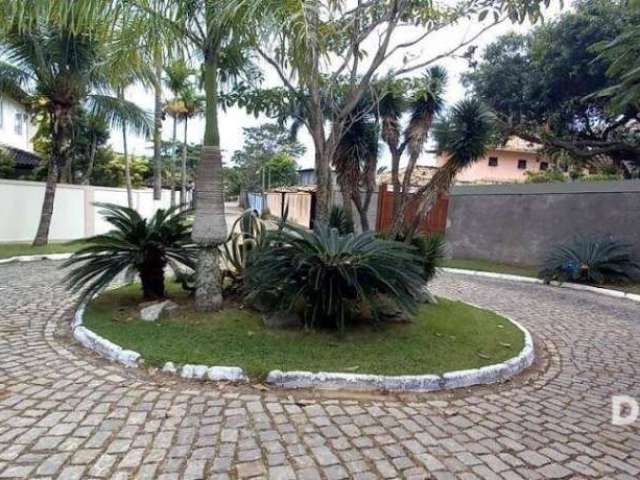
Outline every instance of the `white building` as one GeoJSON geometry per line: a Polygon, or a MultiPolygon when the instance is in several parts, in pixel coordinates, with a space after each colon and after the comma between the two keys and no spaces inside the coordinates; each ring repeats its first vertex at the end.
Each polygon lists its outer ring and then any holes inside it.
{"type": "Polygon", "coordinates": [[[40,159],[38,155],[34,153],[33,142],[33,137],[36,132],[36,126],[32,123],[24,105],[3,95],[0,99],[0,147],[6,149],[15,156],[16,168],[18,172],[26,173],[36,167],[40,164],[40,159]]]}

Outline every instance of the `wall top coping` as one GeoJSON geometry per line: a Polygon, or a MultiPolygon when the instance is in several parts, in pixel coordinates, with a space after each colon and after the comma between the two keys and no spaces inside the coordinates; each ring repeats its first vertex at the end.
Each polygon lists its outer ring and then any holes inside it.
{"type": "Polygon", "coordinates": [[[512,184],[490,185],[464,185],[454,186],[449,195],[456,196],[489,195],[507,195],[566,194],[609,193],[640,193],[640,180],[621,180],[619,181],[585,182],[580,181],[561,183],[535,184],[512,184]]]}

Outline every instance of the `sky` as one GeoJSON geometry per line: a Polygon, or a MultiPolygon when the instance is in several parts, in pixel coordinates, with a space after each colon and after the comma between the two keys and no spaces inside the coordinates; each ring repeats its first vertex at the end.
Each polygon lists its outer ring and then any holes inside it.
{"type": "MultiPolygon", "coordinates": [[[[476,21],[461,23],[431,35],[422,43],[412,48],[411,53],[415,62],[425,61],[452,48],[462,42],[473,37],[482,27],[476,21]]],[[[234,151],[242,148],[243,140],[243,127],[257,126],[270,121],[267,117],[261,116],[257,118],[238,108],[232,108],[219,114],[221,145],[224,161],[228,164],[234,151]]],[[[449,78],[446,94],[446,104],[451,105],[465,96],[465,90],[460,80],[461,74],[467,70],[467,60],[451,57],[437,62],[448,70],[449,78]]],[[[499,36],[512,31],[524,33],[531,29],[531,25],[527,23],[520,25],[506,22],[493,27],[472,43],[478,47],[476,58],[480,57],[482,50],[499,36]]],[[[125,93],[125,97],[149,112],[153,111],[153,92],[140,86],[132,86],[125,93]]],[[[129,152],[135,155],[152,155],[152,143],[144,138],[136,136],[130,133],[128,138],[129,152]]],[[[297,160],[300,168],[313,167],[313,147],[310,136],[302,129],[298,139],[307,147],[305,155],[297,160]]],[[[187,136],[190,143],[202,143],[204,129],[204,120],[199,118],[189,120],[187,136]]],[[[545,19],[548,20],[571,8],[571,0],[564,0],[564,8],[560,9],[560,0],[554,0],[545,14],[545,19]]],[[[262,65],[265,78],[264,87],[271,87],[280,85],[277,75],[268,65],[262,65]]],[[[418,29],[413,28],[400,31],[394,38],[394,44],[414,38],[420,33],[418,29]]],[[[122,137],[120,132],[113,130],[111,134],[110,143],[116,151],[122,151],[122,137]]],[[[173,120],[168,118],[163,125],[162,135],[164,140],[171,140],[173,131],[173,120]]],[[[388,60],[383,66],[383,70],[401,66],[403,62],[403,55],[397,55],[388,60]]],[[[390,157],[384,146],[378,166],[389,166],[390,157]]],[[[433,164],[433,157],[426,153],[418,163],[425,164],[433,164]]],[[[177,135],[179,142],[183,137],[183,125],[178,122],[177,135]]],[[[165,98],[170,98],[170,92],[166,91],[165,98]]],[[[421,73],[417,71],[414,75],[421,73]]]]}

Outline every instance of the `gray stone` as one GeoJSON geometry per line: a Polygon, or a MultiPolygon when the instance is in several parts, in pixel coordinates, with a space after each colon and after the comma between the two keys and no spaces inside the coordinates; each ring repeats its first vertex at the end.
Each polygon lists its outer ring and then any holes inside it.
{"type": "Polygon", "coordinates": [[[179,306],[173,302],[169,300],[162,301],[150,304],[144,304],[140,310],[140,318],[145,321],[153,322],[158,320],[164,311],[173,311],[179,308],[179,306]]]}
{"type": "Polygon", "coordinates": [[[172,374],[176,374],[177,372],[177,370],[173,362],[166,362],[163,367],[162,370],[162,372],[172,374]]]}
{"type": "Polygon", "coordinates": [[[246,377],[243,370],[238,367],[215,366],[209,368],[206,373],[208,379],[214,381],[231,381],[235,382],[246,381],[246,377]]]}

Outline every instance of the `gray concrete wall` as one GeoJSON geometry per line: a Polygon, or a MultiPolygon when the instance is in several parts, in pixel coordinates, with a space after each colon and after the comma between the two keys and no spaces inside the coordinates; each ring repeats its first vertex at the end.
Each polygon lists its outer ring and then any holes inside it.
{"type": "MultiPolygon", "coordinates": [[[[377,220],[378,202],[379,200],[377,191],[373,193],[367,214],[367,218],[371,231],[376,229],[377,220]]],[[[356,232],[361,232],[361,222],[359,213],[352,201],[352,205],[354,216],[354,224],[356,232]]],[[[342,206],[343,204],[343,198],[340,190],[333,190],[333,205],[342,206]]],[[[361,196],[364,197],[364,191],[361,196]]]]}
{"type": "Polygon", "coordinates": [[[640,181],[622,181],[618,182],[575,182],[560,184],[543,184],[468,186],[455,187],[451,192],[446,235],[453,256],[460,258],[483,258],[501,262],[536,265],[553,244],[561,243],[580,234],[600,234],[609,235],[632,244],[634,252],[640,259],[640,181]]]}

